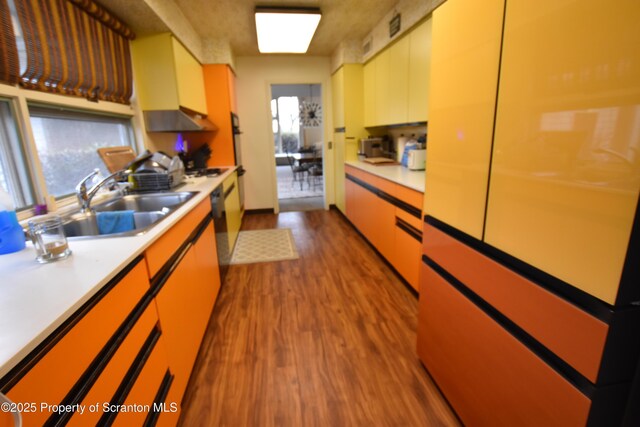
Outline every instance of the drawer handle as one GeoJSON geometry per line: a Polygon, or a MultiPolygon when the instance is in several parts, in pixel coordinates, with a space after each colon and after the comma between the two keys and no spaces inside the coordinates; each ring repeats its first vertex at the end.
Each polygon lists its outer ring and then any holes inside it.
{"type": "MultiPolygon", "coordinates": [[[[22,427],[22,419],[20,411],[18,411],[16,405],[4,394],[0,393],[0,402],[3,406],[7,406],[8,409],[14,408],[15,410],[10,411],[13,417],[14,427],[22,427]]],[[[3,407],[3,412],[5,412],[4,409],[3,407]]]]}

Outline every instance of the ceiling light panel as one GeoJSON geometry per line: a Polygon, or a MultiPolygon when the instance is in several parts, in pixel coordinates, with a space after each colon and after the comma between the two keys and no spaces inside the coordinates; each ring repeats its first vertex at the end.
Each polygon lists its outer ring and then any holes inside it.
{"type": "Polygon", "coordinates": [[[309,9],[265,8],[256,8],[255,15],[258,40],[258,48],[261,53],[305,53],[307,50],[321,18],[320,10],[315,8],[309,9]]]}

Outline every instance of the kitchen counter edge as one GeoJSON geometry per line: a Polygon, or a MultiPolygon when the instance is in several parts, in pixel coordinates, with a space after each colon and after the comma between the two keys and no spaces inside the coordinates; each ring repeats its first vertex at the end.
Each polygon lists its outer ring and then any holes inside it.
{"type": "Polygon", "coordinates": [[[346,161],[344,164],[357,168],[374,175],[423,193],[425,192],[425,170],[413,171],[408,169],[400,165],[384,165],[378,166],[361,161],[346,161]]]}
{"type": "Polygon", "coordinates": [[[198,191],[195,196],[160,223],[143,235],[127,237],[80,240],[70,240],[69,244],[72,254],[68,259],[49,264],[38,264],[35,260],[35,250],[29,242],[26,249],[15,253],[0,256],[0,347],[0,378],[4,377],[23,359],[114,277],[201,202],[237,168],[231,165],[226,172],[216,177],[187,177],[184,184],[174,191],[198,191]]]}

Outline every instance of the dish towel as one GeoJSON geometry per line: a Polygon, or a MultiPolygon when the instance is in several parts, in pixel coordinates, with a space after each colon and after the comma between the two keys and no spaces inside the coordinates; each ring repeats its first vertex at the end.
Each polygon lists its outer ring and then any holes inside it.
{"type": "Polygon", "coordinates": [[[124,211],[102,212],[98,212],[96,216],[99,234],[110,234],[130,231],[135,228],[134,215],[134,210],[122,210],[124,211]]]}

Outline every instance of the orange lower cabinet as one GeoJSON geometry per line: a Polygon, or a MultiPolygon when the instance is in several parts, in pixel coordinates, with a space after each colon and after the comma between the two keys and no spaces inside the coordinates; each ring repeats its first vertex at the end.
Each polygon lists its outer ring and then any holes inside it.
{"type": "MultiPolygon", "coordinates": [[[[4,410],[0,410],[0,427],[13,427],[18,425],[15,416],[12,412],[4,410]]],[[[17,402],[6,401],[6,398],[3,398],[3,396],[0,396],[0,404],[6,404],[13,405],[17,402]]]]}
{"type": "Polygon", "coordinates": [[[201,317],[200,313],[203,302],[198,292],[197,261],[192,247],[185,254],[171,275],[162,286],[156,298],[156,302],[161,326],[166,344],[166,348],[170,369],[175,376],[174,384],[181,399],[186,387],[198,352],[202,337],[203,329],[199,321],[201,317]]]}
{"type": "Polygon", "coordinates": [[[150,305],[126,337],[115,354],[81,403],[81,407],[85,409],[82,413],[77,411],[70,420],[69,426],[80,426],[97,425],[104,412],[104,403],[111,402],[128,371],[133,364],[144,343],[157,323],[157,316],[154,306],[150,305]]]}
{"type": "Polygon", "coordinates": [[[420,271],[422,247],[421,236],[420,232],[401,220],[396,218],[395,237],[395,248],[396,256],[393,264],[396,269],[409,284],[418,292],[420,291],[419,275],[420,271]]]}
{"type": "Polygon", "coordinates": [[[202,299],[203,306],[201,312],[200,328],[206,327],[220,288],[220,278],[215,233],[212,222],[210,222],[197,240],[194,246],[196,260],[198,272],[199,293],[202,299]]]}
{"type": "Polygon", "coordinates": [[[378,199],[375,212],[370,213],[376,217],[376,225],[379,231],[377,249],[392,265],[395,264],[398,253],[396,249],[395,228],[395,206],[388,201],[378,197],[378,199]]]}
{"type": "Polygon", "coordinates": [[[163,411],[159,413],[156,425],[160,427],[175,427],[177,424],[181,413],[180,398],[174,385],[175,377],[171,373],[171,380],[164,402],[163,411]]]}
{"type": "Polygon", "coordinates": [[[13,402],[36,402],[38,406],[35,411],[22,411],[23,425],[42,425],[51,417],[57,417],[54,405],[58,405],[62,402],[115,332],[149,288],[147,273],[144,262],[138,262],[107,294],[34,365],[6,394],[13,402]]]}
{"type": "Polygon", "coordinates": [[[430,267],[422,264],[422,284],[419,302],[418,335],[418,352],[422,361],[464,424],[475,426],[585,426],[592,402],[572,384],[548,365],[461,292],[430,267]]]}
{"type": "Polygon", "coordinates": [[[163,266],[170,258],[182,245],[190,234],[198,225],[211,211],[211,205],[208,198],[201,202],[175,225],[165,233],[148,248],[146,249],[145,256],[149,272],[149,277],[155,276],[163,266]]]}
{"type": "MultiPolygon", "coordinates": [[[[117,412],[113,426],[138,426],[145,425],[145,421],[148,417],[152,417],[154,411],[161,410],[156,403],[155,398],[163,382],[164,376],[168,369],[166,357],[162,347],[162,337],[160,336],[150,352],[136,378],[123,403],[108,408],[117,412]]],[[[171,410],[168,406],[165,410],[171,410]]]]}

